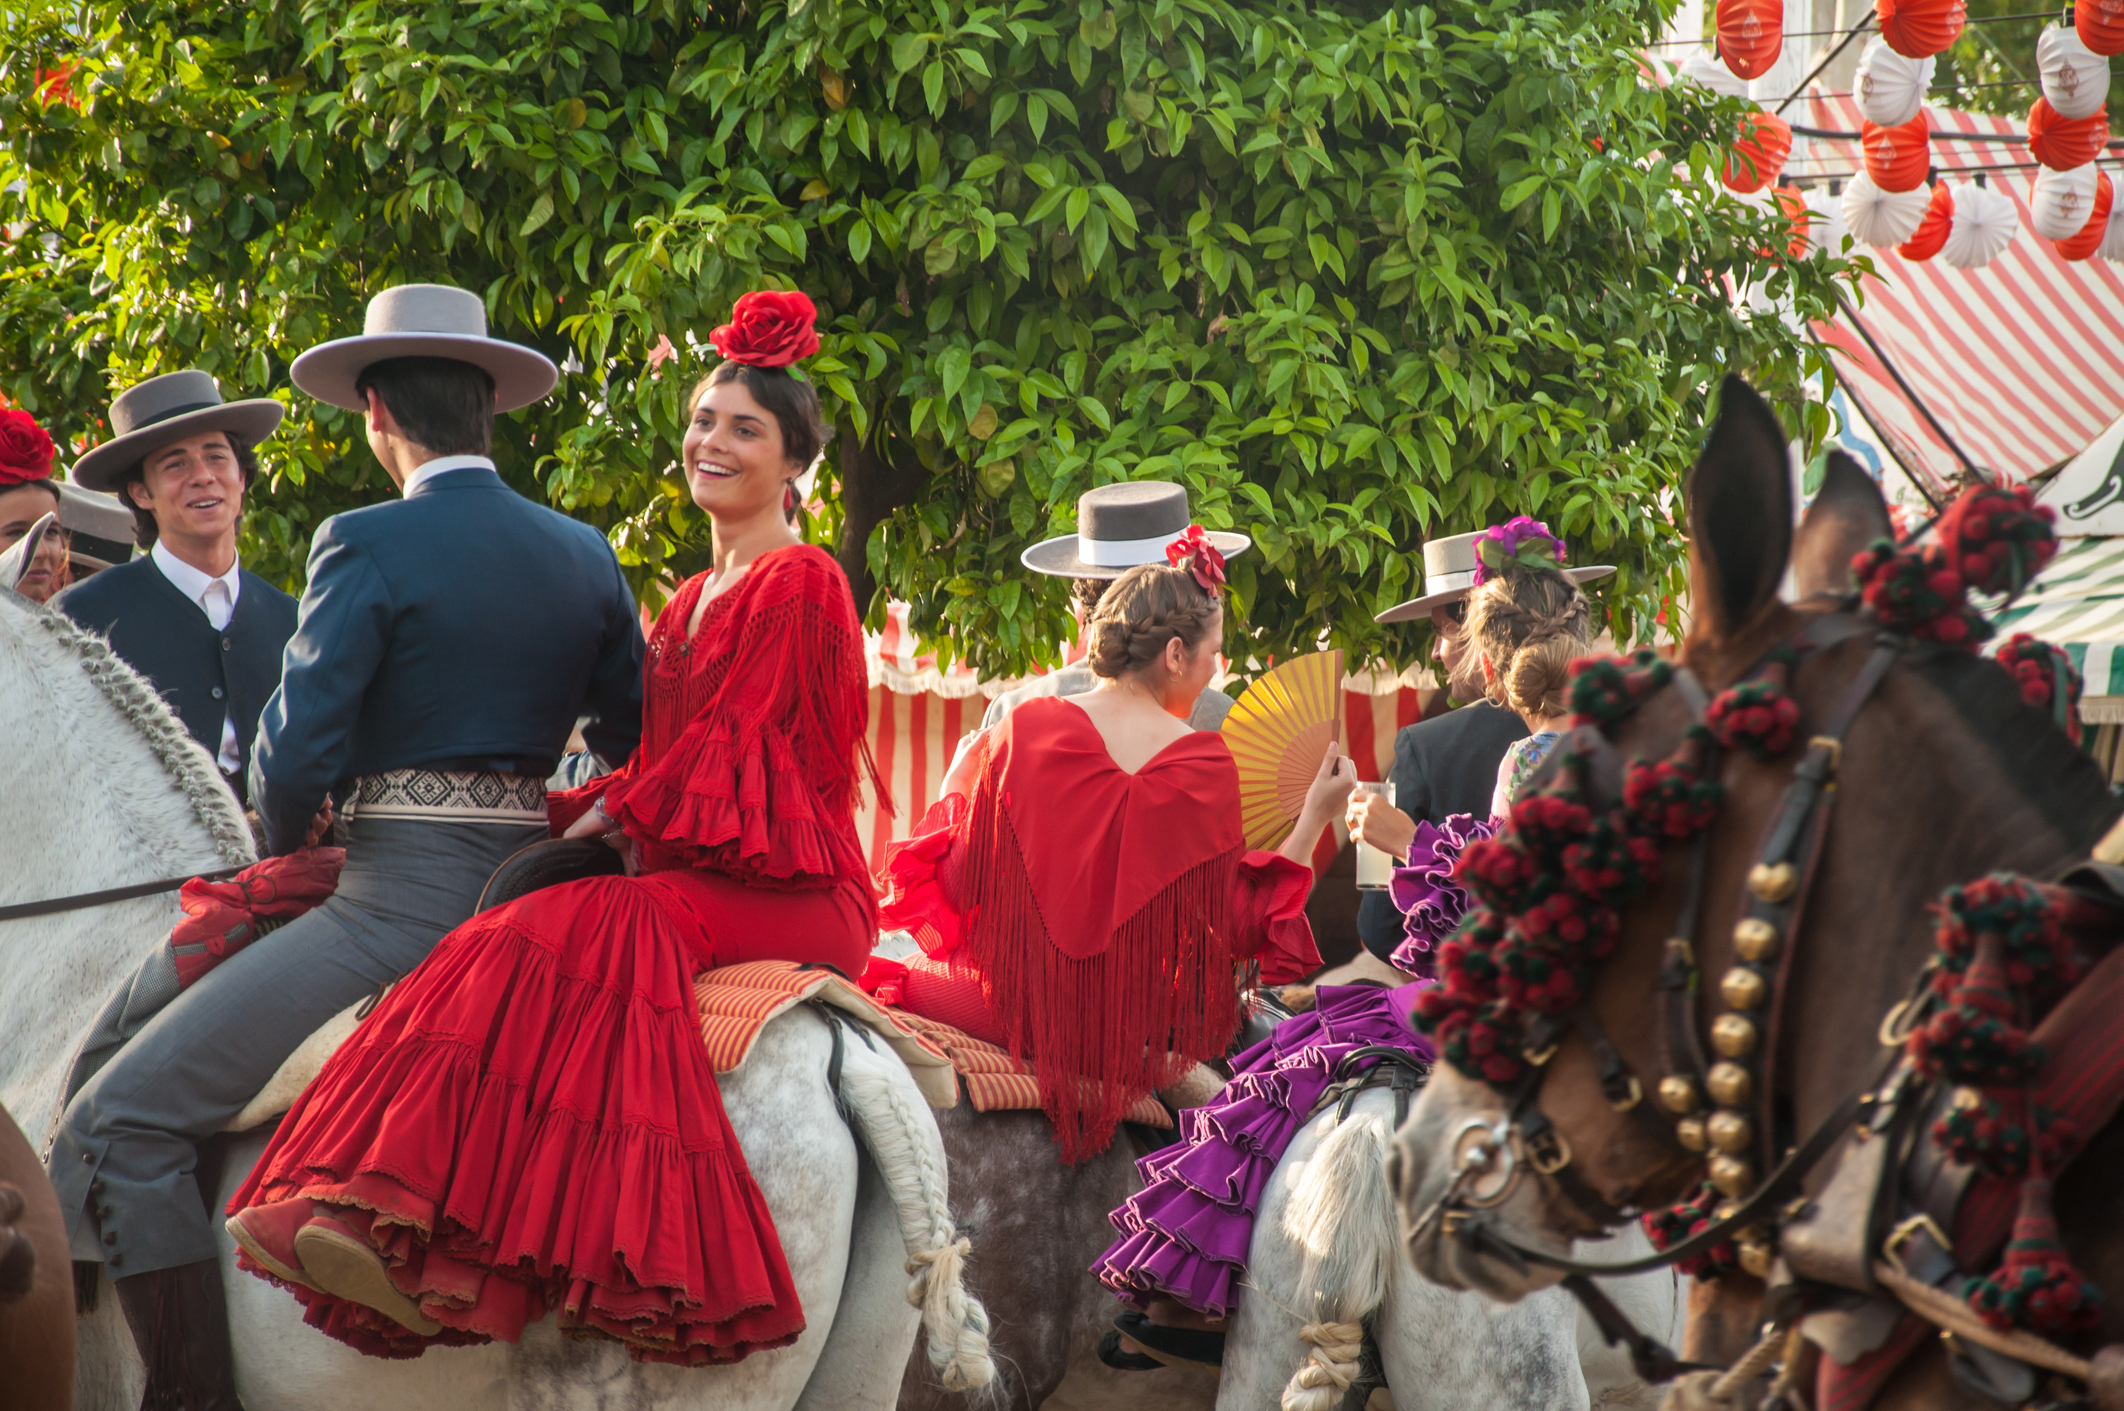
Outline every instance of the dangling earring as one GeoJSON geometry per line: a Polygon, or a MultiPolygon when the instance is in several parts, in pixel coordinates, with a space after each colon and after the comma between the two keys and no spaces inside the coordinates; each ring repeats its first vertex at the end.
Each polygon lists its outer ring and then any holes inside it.
{"type": "Polygon", "coordinates": [[[797,504],[794,488],[794,480],[787,480],[785,484],[784,506],[785,518],[795,519],[797,504]]]}

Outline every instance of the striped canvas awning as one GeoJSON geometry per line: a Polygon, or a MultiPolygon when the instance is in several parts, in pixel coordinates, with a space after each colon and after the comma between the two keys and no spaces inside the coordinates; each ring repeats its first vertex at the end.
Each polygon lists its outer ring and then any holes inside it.
{"type": "MultiPolygon", "coordinates": [[[[2067,262],[2029,228],[2033,169],[1997,169],[2032,161],[2024,142],[1961,142],[1935,137],[1931,155],[1940,181],[1984,181],[2016,203],[2022,226],[2012,245],[1986,267],[1960,271],[1939,260],[1907,261],[1890,249],[1853,248],[1872,260],[1878,275],[1866,279],[1856,319],[1962,450],[1978,465],[2023,480],[2080,454],[2124,409],[2124,272],[2105,259],[2067,262]]],[[[1937,495],[1947,487],[1959,464],[1847,317],[1814,326],[1853,399],[1897,456],[1937,495]]],[[[1858,142],[1816,137],[1796,149],[1785,178],[1816,187],[1847,180],[1863,166],[1858,142]]],[[[2025,120],[1927,107],[1932,131],[2025,135],[2025,120]]],[[[1853,98],[1810,93],[1803,125],[1856,133],[1863,120],[1853,98]]]]}
{"type": "Polygon", "coordinates": [[[2081,719],[2090,724],[2124,723],[2124,611],[2124,536],[2066,539],[2064,548],[2011,607],[1993,617],[2001,639],[2018,632],[2026,632],[2067,651],[2084,680],[2081,719]]]}

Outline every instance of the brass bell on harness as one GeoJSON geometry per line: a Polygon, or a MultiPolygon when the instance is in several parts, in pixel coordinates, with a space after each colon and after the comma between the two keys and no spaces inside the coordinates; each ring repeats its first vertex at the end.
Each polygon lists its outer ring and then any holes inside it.
{"type": "Polygon", "coordinates": [[[1735,966],[1727,971],[1720,981],[1721,995],[1730,1007],[1737,1010],[1751,1010],[1761,1005],[1767,994],[1768,984],[1759,973],[1743,966],[1735,966]]]}
{"type": "Polygon", "coordinates": [[[1747,883],[1750,893],[1763,902],[1775,904],[1788,900],[1796,890],[1798,879],[1796,869],[1789,861],[1775,864],[1758,863],[1751,868],[1747,883]]]}
{"type": "Polygon", "coordinates": [[[1707,1082],[1714,1100],[1720,1107],[1739,1107],[1748,1103],[1752,1094],[1752,1079],[1748,1069],[1734,1062],[1719,1062],[1712,1067],[1707,1076],[1707,1082]]]}
{"type": "Polygon", "coordinates": [[[1779,934],[1776,927],[1765,918],[1749,917],[1737,922],[1734,933],[1735,951],[1741,958],[1750,961],[1763,962],[1775,958],[1779,943],[1779,934]]]}
{"type": "Polygon", "coordinates": [[[1676,1124],[1675,1134],[1677,1141],[1686,1149],[1693,1152],[1703,1152],[1709,1147],[1704,1118],[1689,1115],[1676,1124]]]}
{"type": "Polygon", "coordinates": [[[1711,1116],[1704,1128],[1710,1145],[1720,1152],[1731,1155],[1745,1155],[1753,1145],[1752,1123],[1747,1117],[1736,1111],[1720,1111],[1711,1116]]]}
{"type": "Polygon", "coordinates": [[[1729,1013],[1718,1016],[1711,1028],[1712,1045],[1720,1055],[1729,1058],[1744,1058],[1754,1051],[1758,1037],[1755,1023],[1742,1015],[1729,1013]]]}
{"type": "Polygon", "coordinates": [[[1701,1105],[1695,1082],[1685,1075],[1673,1074],[1662,1078],[1657,1092],[1662,1106],[1672,1113],[1689,1114],[1701,1105]]]}
{"type": "Polygon", "coordinates": [[[1723,1194],[1739,1199],[1747,1194],[1753,1184],[1754,1175],[1751,1163],[1741,1158],[1725,1154],[1713,1155],[1708,1165],[1709,1178],[1713,1186],[1723,1194]]]}
{"type": "Polygon", "coordinates": [[[1775,1259],[1775,1249],[1771,1244],[1743,1240],[1735,1245],[1738,1261],[1743,1271],[1757,1279],[1767,1279],[1775,1259]]]}

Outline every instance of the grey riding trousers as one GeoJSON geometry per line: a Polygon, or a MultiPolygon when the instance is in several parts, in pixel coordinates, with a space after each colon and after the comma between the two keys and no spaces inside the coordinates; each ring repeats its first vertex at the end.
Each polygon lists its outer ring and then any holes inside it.
{"type": "Polygon", "coordinates": [[[166,948],[160,948],[114,997],[106,1021],[73,1073],[79,1084],[58,1124],[48,1161],[77,1260],[101,1260],[115,1279],[220,1257],[210,1202],[194,1181],[198,1143],[217,1132],[254,1097],[295,1049],[329,1018],[415,967],[444,935],[471,916],[486,880],[507,855],[547,836],[543,825],[357,816],[349,825],[347,860],[334,896],[299,918],[261,937],[157,1008],[175,984],[166,948]]]}

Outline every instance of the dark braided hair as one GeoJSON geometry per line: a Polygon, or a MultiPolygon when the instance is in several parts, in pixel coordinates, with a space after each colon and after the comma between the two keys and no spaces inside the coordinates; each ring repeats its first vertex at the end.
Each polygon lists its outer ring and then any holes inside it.
{"type": "Polygon", "coordinates": [[[1088,661],[1097,676],[1111,679],[1133,674],[1163,655],[1167,644],[1177,638],[1188,651],[1196,651],[1207,636],[1219,604],[1197,582],[1188,569],[1141,564],[1112,581],[1087,620],[1090,633],[1088,661]]]}
{"type": "Polygon", "coordinates": [[[1469,644],[1487,657],[1495,674],[1485,689],[1488,699],[1528,717],[1553,717],[1567,712],[1568,665],[1589,652],[1590,603],[1579,587],[1554,568],[1528,569],[1514,561],[1475,590],[1470,599],[1465,630],[1469,644]]]}

